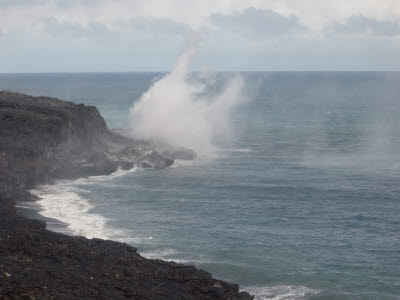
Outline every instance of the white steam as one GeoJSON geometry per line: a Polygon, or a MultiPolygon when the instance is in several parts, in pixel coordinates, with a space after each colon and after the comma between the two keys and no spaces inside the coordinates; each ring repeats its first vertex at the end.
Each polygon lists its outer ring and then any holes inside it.
{"type": "Polygon", "coordinates": [[[196,49],[199,39],[192,35],[186,37],[184,50],[177,60],[172,72],[157,80],[140,98],[130,110],[132,135],[136,138],[155,140],[176,147],[190,148],[200,153],[212,150],[216,141],[229,135],[231,130],[230,121],[230,116],[233,109],[246,100],[242,92],[244,85],[244,79],[239,75],[235,75],[227,82],[223,88],[216,93],[206,95],[209,87],[206,80],[188,80],[188,68],[196,53],[196,49]]]}

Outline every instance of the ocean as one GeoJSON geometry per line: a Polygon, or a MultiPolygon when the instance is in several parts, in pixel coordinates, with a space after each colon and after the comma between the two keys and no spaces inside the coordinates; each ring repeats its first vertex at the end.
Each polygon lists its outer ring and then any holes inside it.
{"type": "MultiPolygon", "coordinates": [[[[117,172],[111,175],[59,181],[52,185],[40,186],[31,192],[42,198],[36,204],[24,203],[19,206],[39,211],[42,216],[59,220],[47,223],[49,229],[71,234],[119,240],[134,245],[143,256],[191,264],[212,273],[214,277],[240,284],[242,290],[255,294],[257,299],[400,299],[400,73],[368,72],[250,72],[241,74],[245,83],[245,95],[250,99],[231,113],[231,138],[212,152],[193,161],[177,161],[172,167],[162,170],[138,169],[117,172]]],[[[129,126],[129,109],[162,73],[62,73],[56,74],[0,74],[0,89],[9,89],[37,96],[50,96],[98,107],[110,128],[125,128],[129,126]]],[[[216,73],[217,80],[232,75],[228,73],[216,73]]]]}

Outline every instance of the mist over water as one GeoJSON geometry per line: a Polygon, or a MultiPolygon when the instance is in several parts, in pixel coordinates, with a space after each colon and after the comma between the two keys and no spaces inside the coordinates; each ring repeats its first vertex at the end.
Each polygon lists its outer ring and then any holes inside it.
{"type": "Polygon", "coordinates": [[[231,77],[219,88],[211,92],[214,83],[212,74],[204,74],[196,78],[189,75],[189,66],[196,53],[196,48],[199,40],[196,36],[188,35],[185,40],[185,45],[182,53],[177,60],[172,72],[156,80],[151,86],[130,109],[131,132],[134,138],[149,139],[168,144],[175,147],[181,147],[193,149],[198,153],[211,152],[221,139],[226,140],[231,134],[230,116],[233,109],[245,102],[247,98],[243,95],[244,79],[238,74],[231,77]]]}
{"type": "MultiPolygon", "coordinates": [[[[374,78],[370,73],[355,73],[352,79],[349,74],[346,82],[326,84],[322,87],[311,87],[311,92],[303,103],[308,111],[306,113],[312,125],[305,140],[301,163],[311,167],[316,167],[350,169],[360,171],[380,172],[384,170],[400,171],[400,158],[398,154],[400,150],[400,99],[398,94],[393,91],[393,86],[399,83],[394,82],[395,74],[376,73],[374,78]],[[356,79],[360,82],[353,83],[356,79]]],[[[299,109],[298,115],[301,116],[303,109],[299,109]]]]}

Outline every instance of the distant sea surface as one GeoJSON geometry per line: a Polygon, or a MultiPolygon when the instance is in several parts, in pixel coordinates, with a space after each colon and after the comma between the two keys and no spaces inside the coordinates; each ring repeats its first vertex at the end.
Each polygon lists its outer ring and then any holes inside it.
{"type": "MultiPolygon", "coordinates": [[[[177,161],[174,166],[163,170],[134,170],[70,181],[59,181],[55,185],[38,187],[32,192],[43,198],[32,206],[43,215],[63,222],[65,226],[49,222],[50,229],[87,236],[114,239],[135,245],[143,256],[193,264],[212,273],[215,277],[240,284],[241,288],[255,294],[258,299],[400,299],[400,73],[339,72],[283,73],[242,73],[246,83],[246,93],[253,100],[233,113],[231,122],[235,133],[229,146],[220,147],[215,155],[192,161],[177,161]]],[[[37,96],[42,95],[97,106],[111,128],[126,128],[129,123],[129,108],[161,73],[82,73],[78,74],[0,74],[0,89],[9,89],[37,96]]]]}

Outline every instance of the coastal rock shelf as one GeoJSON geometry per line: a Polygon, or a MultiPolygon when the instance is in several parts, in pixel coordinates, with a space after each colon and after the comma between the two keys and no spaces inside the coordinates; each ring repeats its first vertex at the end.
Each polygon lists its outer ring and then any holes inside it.
{"type": "Polygon", "coordinates": [[[26,201],[32,200],[32,195],[25,191],[40,183],[48,183],[56,179],[109,174],[119,169],[129,169],[134,167],[164,168],[173,164],[173,158],[167,154],[154,150],[150,144],[142,141],[136,141],[111,132],[95,107],[44,97],[35,97],[3,90],[0,94],[0,299],[40,299],[44,298],[67,299],[83,299],[92,298],[115,299],[119,298],[152,299],[253,299],[247,292],[239,292],[239,286],[212,278],[211,274],[193,267],[175,263],[143,258],[137,253],[137,249],[123,243],[102,240],[68,236],[46,230],[45,222],[26,218],[17,214],[15,208],[15,201],[21,200],[26,201]]]}

